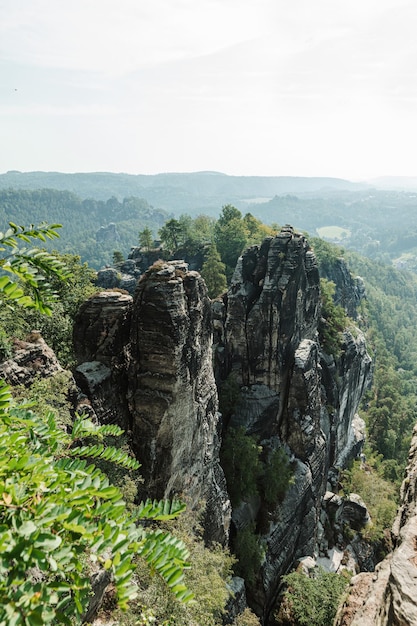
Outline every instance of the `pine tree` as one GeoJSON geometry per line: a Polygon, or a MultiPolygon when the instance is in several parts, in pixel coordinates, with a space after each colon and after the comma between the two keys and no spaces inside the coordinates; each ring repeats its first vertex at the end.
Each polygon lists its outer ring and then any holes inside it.
{"type": "Polygon", "coordinates": [[[151,247],[152,249],[153,241],[153,235],[151,230],[149,227],[145,227],[142,231],[139,232],[139,242],[140,246],[148,251],[151,247]]]}
{"type": "Polygon", "coordinates": [[[226,276],[225,272],[226,266],[221,260],[220,256],[214,243],[212,244],[209,249],[207,256],[202,268],[201,273],[206,283],[208,289],[209,297],[214,298],[226,290],[227,286],[226,276]]]}

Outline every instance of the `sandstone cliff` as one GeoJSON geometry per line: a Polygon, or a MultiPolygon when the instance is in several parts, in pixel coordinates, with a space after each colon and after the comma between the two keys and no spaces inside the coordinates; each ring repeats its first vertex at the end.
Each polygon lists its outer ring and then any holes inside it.
{"type": "Polygon", "coordinates": [[[158,497],[167,497],[173,493],[184,493],[194,507],[201,500],[206,501],[210,538],[222,542],[227,538],[230,513],[230,504],[227,496],[224,476],[219,463],[218,410],[217,392],[212,367],[212,350],[211,311],[205,283],[197,272],[190,272],[184,263],[174,261],[151,267],[141,279],[135,297],[131,331],[128,399],[132,422],[134,445],[143,464],[143,473],[147,487],[158,497]]]}
{"type": "MultiPolygon", "coordinates": [[[[360,397],[369,380],[371,363],[360,331],[346,329],[338,357],[323,353],[319,339],[318,326],[321,314],[319,274],[315,257],[305,237],[286,226],[279,234],[247,250],[239,260],[226,298],[210,303],[203,279],[181,261],[157,262],[140,278],[134,297],[116,292],[104,292],[90,299],[79,312],[73,337],[78,358],[77,379],[102,420],[117,420],[130,430],[134,447],[142,464],[147,495],[162,498],[181,493],[193,507],[203,500],[207,503],[206,537],[225,543],[228,539],[231,510],[219,457],[221,433],[234,426],[255,437],[262,452],[262,462],[267,465],[274,452],[283,449],[290,460],[294,478],[285,496],[265,505],[261,497],[241,502],[233,512],[232,535],[253,524],[264,554],[256,579],[248,588],[250,602],[266,624],[274,607],[280,579],[298,559],[307,556],[326,556],[327,545],[323,538],[323,496],[332,490],[331,477],[337,477],[337,468],[359,452],[363,437],[356,411],[360,397]],[[232,378],[239,387],[239,400],[231,412],[220,420],[216,382],[221,386],[232,378]]],[[[349,272],[342,267],[339,291],[347,296],[352,284],[349,272]]]]}
{"type": "Polygon", "coordinates": [[[219,463],[218,402],[212,366],[212,341],[210,304],[204,282],[196,272],[189,272],[184,262],[161,262],[151,267],[142,277],[134,298],[119,292],[103,292],[86,301],[77,316],[74,333],[74,344],[79,364],[76,370],[76,378],[84,392],[88,394],[100,419],[119,422],[131,431],[133,447],[141,462],[145,485],[144,496],[161,498],[181,494],[191,507],[198,507],[203,500],[206,504],[207,537],[222,543],[227,542],[230,517],[230,503],[227,495],[224,475],[219,463]]]}
{"type": "MultiPolygon", "coordinates": [[[[232,376],[236,378],[241,388],[240,399],[231,416],[227,427],[243,427],[248,434],[255,436],[263,449],[270,452],[282,448],[290,455],[295,478],[284,499],[268,509],[266,524],[264,508],[261,501],[243,503],[233,512],[232,521],[237,532],[255,521],[258,539],[264,547],[265,554],[256,582],[249,590],[251,604],[266,622],[273,607],[280,578],[296,560],[308,555],[326,555],[326,544],[320,543],[322,533],[322,499],[328,487],[331,467],[340,467],[359,452],[363,441],[363,434],[356,413],[361,396],[370,381],[371,361],[367,353],[363,336],[358,330],[344,332],[340,357],[324,354],[319,343],[318,324],[320,317],[320,283],[316,259],[305,237],[286,226],[276,237],[266,239],[261,246],[255,246],[245,252],[239,260],[223,307],[217,302],[214,308],[217,348],[217,376],[220,381],[232,376]]],[[[341,275],[350,279],[338,289],[347,292],[352,284],[350,275],[346,269],[341,275]]]]}
{"type": "Polygon", "coordinates": [[[348,598],[340,609],[335,621],[335,626],[408,626],[417,624],[417,459],[417,428],[415,426],[410,449],[409,460],[401,490],[401,504],[392,531],[394,546],[393,552],[379,564],[374,573],[361,573],[352,579],[348,598]]]}

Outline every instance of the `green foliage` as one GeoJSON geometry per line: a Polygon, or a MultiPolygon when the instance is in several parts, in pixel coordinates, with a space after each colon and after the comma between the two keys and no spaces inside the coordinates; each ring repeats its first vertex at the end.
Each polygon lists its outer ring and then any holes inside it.
{"type": "Polygon", "coordinates": [[[144,230],[139,231],[139,243],[141,247],[148,251],[152,248],[153,242],[153,236],[152,231],[148,226],[143,229],[144,230]]]}
{"type": "Polygon", "coordinates": [[[330,273],[342,255],[342,249],[320,238],[311,238],[310,243],[313,246],[314,252],[318,262],[320,273],[326,274],[330,273]]]}
{"type": "Polygon", "coordinates": [[[228,492],[233,506],[237,506],[242,500],[261,493],[264,501],[271,506],[276,505],[278,501],[282,500],[293,479],[293,471],[288,456],[283,448],[279,448],[272,451],[263,463],[261,459],[263,451],[262,447],[258,445],[256,438],[247,434],[243,427],[229,428],[224,438],[221,453],[221,461],[225,474],[228,487],[228,492]]]}
{"type": "Polygon", "coordinates": [[[73,387],[74,383],[71,371],[66,370],[61,372],[56,372],[53,376],[46,378],[36,377],[30,387],[30,401],[28,401],[28,389],[22,385],[11,387],[13,397],[16,402],[26,402],[31,410],[38,415],[45,415],[52,411],[56,417],[59,424],[62,428],[71,428],[73,423],[73,406],[69,398],[69,392],[73,387]]]}
{"type": "Polygon", "coordinates": [[[229,280],[235,268],[238,257],[242,254],[243,250],[248,246],[261,243],[265,236],[274,234],[274,230],[266,225],[249,213],[243,217],[241,212],[234,206],[230,204],[223,206],[221,214],[214,227],[214,241],[222,261],[226,266],[226,275],[229,280]]]}
{"type": "Polygon", "coordinates": [[[345,494],[354,493],[359,494],[366,504],[372,521],[360,533],[369,540],[381,540],[385,530],[392,527],[397,510],[399,491],[396,485],[383,477],[384,465],[382,459],[369,451],[366,456],[366,463],[354,462],[350,469],[344,471],[342,475],[342,487],[345,494]]]}
{"type": "Polygon", "coordinates": [[[159,529],[149,529],[141,522],[151,519],[169,519],[183,510],[183,505],[147,502],[132,515],[128,513],[120,492],[99,469],[84,459],[99,455],[132,469],[140,467],[138,462],[119,450],[109,448],[98,451],[97,446],[82,445],[86,437],[118,436],[122,431],[116,426],[94,426],[91,422],[80,417],[75,420],[71,435],[59,428],[52,412],[40,418],[23,404],[13,404],[8,387],[0,382],[0,623],[22,625],[48,624],[57,620],[64,624],[73,623],[71,617],[79,621],[87,607],[91,591],[90,572],[96,565],[111,571],[119,605],[124,609],[137,592],[131,582],[136,566],[134,560],[139,554],[153,570],[161,575],[176,597],[183,600],[190,599],[190,594],[183,583],[183,570],[187,565],[188,553],[182,541],[159,529]]]}
{"type": "Polygon", "coordinates": [[[264,550],[259,537],[255,531],[255,524],[253,523],[242,529],[239,529],[233,542],[234,551],[238,560],[235,569],[236,574],[244,578],[249,585],[254,585],[258,573],[264,556],[264,550]]]}
{"type": "Polygon", "coordinates": [[[282,500],[289,486],[294,481],[294,474],[288,456],[283,448],[278,448],[272,452],[266,463],[262,482],[263,484],[263,497],[267,504],[275,506],[278,501],[282,500]]]}
{"type": "Polygon", "coordinates": [[[178,220],[172,218],[165,223],[163,227],[159,229],[159,235],[163,243],[169,252],[175,253],[181,245],[185,242],[186,236],[186,229],[185,225],[178,220]]]}
{"type": "Polygon", "coordinates": [[[24,340],[34,327],[39,330],[42,336],[55,352],[62,364],[67,366],[73,363],[72,336],[73,318],[82,302],[96,291],[93,281],[94,273],[85,263],[81,265],[79,257],[71,255],[64,255],[54,252],[54,256],[66,267],[69,273],[65,281],[61,281],[58,277],[52,276],[49,281],[52,288],[58,299],[49,305],[52,315],[46,316],[36,309],[28,309],[21,307],[17,307],[13,310],[6,307],[0,308],[0,338],[2,331],[7,338],[14,337],[24,340]]]}
{"type": "Polygon", "coordinates": [[[113,264],[116,265],[124,262],[124,255],[119,250],[115,250],[113,253],[112,258],[113,264]]]}
{"type": "Polygon", "coordinates": [[[333,282],[321,277],[320,282],[321,304],[321,317],[319,325],[319,335],[321,343],[325,351],[329,354],[338,355],[340,351],[342,336],[341,334],[348,324],[348,319],[344,310],[341,306],[334,304],[333,296],[335,292],[335,286],[333,282]]]}
{"type": "MultiPolygon", "coordinates": [[[[87,199],[82,200],[73,193],[43,188],[35,191],[15,190],[0,190],[0,223],[14,222],[24,224],[30,221],[41,222],[46,219],[63,225],[62,236],[52,244],[62,253],[75,254],[80,256],[83,262],[88,262],[91,267],[98,269],[110,264],[115,247],[124,252],[136,243],[132,235],[147,226],[156,230],[162,226],[168,215],[164,210],[152,208],[147,201],[137,197],[126,197],[120,201],[116,197],[110,198],[112,193],[100,200],[93,199],[90,193],[87,199]],[[111,223],[115,224],[115,229],[106,233],[106,227],[111,223]]],[[[120,189],[119,197],[122,198],[128,188],[120,189]]],[[[46,242],[44,247],[51,251],[53,245],[46,242]]],[[[101,198],[106,187],[102,180],[101,198]]],[[[82,185],[75,191],[82,193],[82,185]]]]}
{"type": "Polygon", "coordinates": [[[192,567],[184,572],[184,580],[189,590],[193,592],[195,601],[184,604],[176,603],[164,584],[139,562],[135,577],[138,585],[138,597],[131,605],[130,610],[117,621],[122,626],[156,624],[170,626],[221,626],[227,600],[230,596],[227,585],[232,575],[232,567],[234,560],[227,550],[216,544],[206,546],[202,536],[202,530],[197,521],[198,515],[194,512],[186,512],[177,519],[166,524],[166,528],[185,543],[189,551],[192,567]]]}
{"type": "Polygon", "coordinates": [[[244,428],[240,427],[238,428],[229,428],[224,438],[221,453],[221,462],[225,473],[230,499],[233,506],[237,506],[242,500],[251,496],[258,494],[258,485],[263,473],[263,467],[260,459],[261,449],[254,437],[247,435],[244,428]]]}
{"type": "Polygon", "coordinates": [[[257,616],[247,607],[243,612],[236,617],[233,623],[233,626],[260,626],[261,623],[257,616]]]}
{"type": "Polygon", "coordinates": [[[227,205],[223,207],[222,212],[215,226],[214,238],[217,249],[220,254],[222,262],[226,265],[226,275],[229,280],[235,267],[238,258],[247,244],[248,238],[248,232],[244,222],[240,211],[231,205],[227,205]]]}
{"type": "Polygon", "coordinates": [[[248,235],[247,246],[255,245],[259,245],[265,237],[275,235],[278,228],[273,228],[272,226],[268,226],[264,224],[258,219],[254,217],[250,212],[244,215],[243,221],[247,230],[248,235]]]}
{"type": "Polygon", "coordinates": [[[208,289],[208,294],[210,298],[214,298],[227,290],[227,283],[225,271],[225,264],[221,262],[221,259],[216,247],[215,244],[211,244],[204,263],[202,267],[201,274],[205,281],[208,289]]]}
{"type": "Polygon", "coordinates": [[[365,279],[367,299],[362,306],[360,322],[366,333],[367,346],[373,358],[374,367],[372,391],[366,395],[362,404],[361,415],[366,421],[368,429],[368,441],[376,452],[384,456],[381,473],[388,479],[401,483],[403,469],[407,461],[412,429],[417,419],[417,387],[416,383],[417,365],[417,277],[409,272],[399,271],[391,267],[376,263],[352,253],[348,253],[347,258],[350,268],[365,279]]]}
{"type": "Polygon", "coordinates": [[[0,232],[0,267],[2,271],[0,278],[0,302],[16,303],[27,308],[34,308],[45,314],[52,315],[50,304],[58,298],[49,281],[54,276],[62,282],[68,277],[69,273],[64,263],[54,255],[38,248],[27,249],[18,244],[22,242],[31,244],[33,240],[39,240],[45,243],[47,239],[54,239],[59,237],[57,230],[62,225],[56,224],[49,225],[44,223],[37,227],[32,225],[27,228],[10,222],[8,230],[4,233],[0,232]],[[21,285],[27,286],[26,292],[21,285]]]}
{"type": "Polygon", "coordinates": [[[333,622],[341,598],[349,583],[349,577],[334,573],[329,573],[317,568],[313,575],[309,577],[302,573],[297,571],[282,577],[287,587],[284,596],[284,603],[286,610],[287,623],[291,623],[303,626],[330,626],[333,622]]]}
{"type": "Polygon", "coordinates": [[[0,327],[0,361],[6,360],[11,356],[13,351],[12,342],[10,338],[4,329],[0,327]]]}
{"type": "Polygon", "coordinates": [[[227,422],[233,413],[241,397],[241,393],[240,386],[236,378],[232,373],[222,382],[219,392],[219,409],[222,414],[224,422],[227,422]]]}

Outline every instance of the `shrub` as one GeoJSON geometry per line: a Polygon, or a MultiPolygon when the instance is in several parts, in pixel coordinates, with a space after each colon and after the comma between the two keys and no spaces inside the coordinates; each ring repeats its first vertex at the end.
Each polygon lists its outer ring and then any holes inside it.
{"type": "Polygon", "coordinates": [[[186,586],[194,595],[195,601],[185,604],[178,603],[161,580],[154,576],[145,563],[139,563],[135,576],[138,587],[137,603],[133,602],[128,613],[121,615],[118,622],[122,626],[153,624],[164,626],[222,626],[224,611],[230,593],[226,585],[231,576],[234,559],[226,549],[217,544],[205,545],[202,535],[202,529],[199,524],[199,513],[188,510],[176,520],[165,525],[166,529],[183,541],[189,550],[192,567],[184,572],[186,586]]]}
{"type": "Polygon", "coordinates": [[[320,279],[321,299],[321,319],[319,325],[319,333],[320,341],[324,349],[328,354],[332,354],[337,357],[340,352],[342,337],[341,333],[348,326],[348,320],[344,309],[339,305],[335,305],[333,299],[335,291],[335,286],[333,282],[323,278],[320,279]]]}
{"type": "Polygon", "coordinates": [[[264,551],[259,538],[255,531],[255,524],[253,523],[237,532],[234,542],[234,550],[238,561],[235,567],[236,574],[242,577],[250,585],[254,585],[264,555],[264,551]]]}
{"type": "Polygon", "coordinates": [[[255,438],[246,434],[244,428],[240,427],[238,428],[230,428],[227,432],[223,442],[221,453],[221,462],[225,473],[229,496],[233,506],[237,506],[243,499],[258,494],[258,484],[263,472],[263,468],[260,459],[261,448],[259,447],[255,438]]]}
{"type": "Polygon", "coordinates": [[[243,612],[236,617],[234,621],[232,626],[260,626],[260,622],[258,617],[247,607],[243,612]]]}
{"type": "Polygon", "coordinates": [[[223,417],[224,422],[227,422],[233,413],[241,397],[241,393],[240,386],[233,374],[230,374],[222,384],[219,390],[219,410],[223,417]]]}
{"type": "Polygon", "coordinates": [[[349,583],[349,575],[325,572],[322,568],[314,570],[312,578],[302,573],[297,571],[282,577],[287,587],[282,601],[285,606],[285,614],[288,622],[288,617],[293,619],[293,623],[303,626],[328,626],[333,623],[341,598],[349,583]]]}
{"type": "Polygon", "coordinates": [[[289,486],[293,481],[293,471],[288,456],[283,448],[278,448],[272,452],[266,464],[263,479],[263,490],[264,498],[267,504],[272,505],[283,499],[289,486]]]}
{"type": "Polygon", "coordinates": [[[342,488],[345,493],[358,493],[364,501],[371,517],[371,523],[366,526],[360,533],[369,540],[379,540],[383,538],[384,530],[392,526],[396,513],[398,496],[395,485],[379,475],[378,468],[381,467],[381,472],[383,471],[384,465],[371,455],[367,455],[366,468],[364,468],[358,460],[354,462],[349,470],[345,470],[342,475],[342,488]]]}

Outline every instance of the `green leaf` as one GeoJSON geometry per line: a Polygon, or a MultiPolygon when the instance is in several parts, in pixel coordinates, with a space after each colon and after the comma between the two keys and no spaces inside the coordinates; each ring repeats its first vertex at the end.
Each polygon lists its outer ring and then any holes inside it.
{"type": "Polygon", "coordinates": [[[33,521],[28,520],[23,523],[18,530],[19,535],[23,536],[24,537],[29,537],[38,531],[38,527],[35,525],[33,521]]]}
{"type": "Polygon", "coordinates": [[[61,536],[43,533],[36,538],[35,543],[36,547],[41,548],[47,551],[51,551],[54,550],[60,546],[62,542],[61,536]]]}

